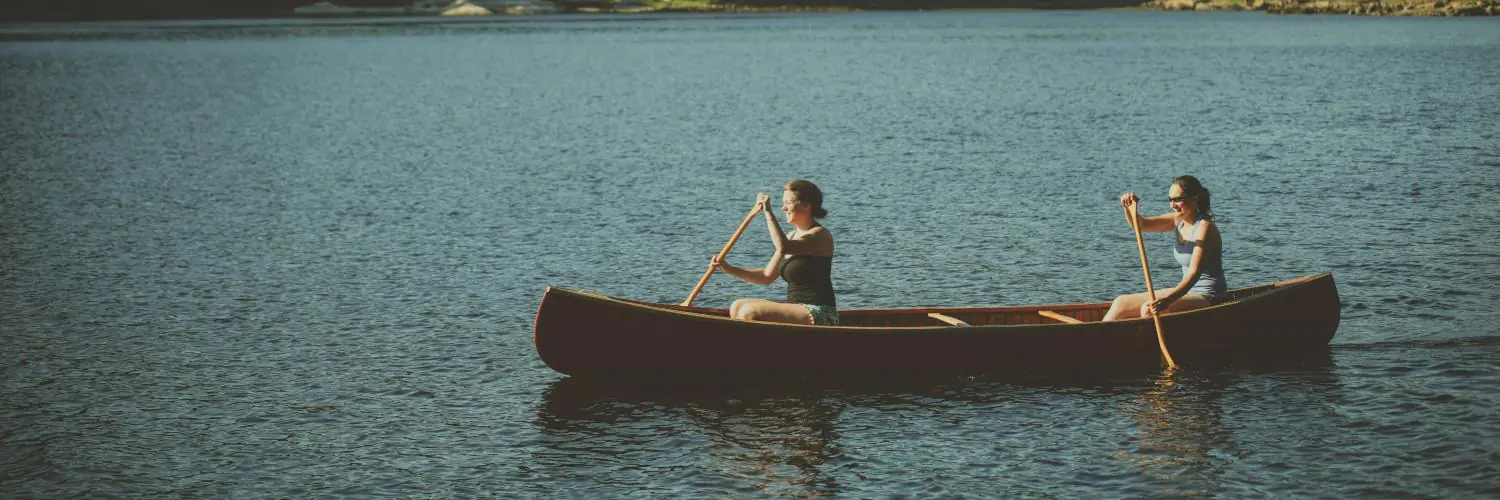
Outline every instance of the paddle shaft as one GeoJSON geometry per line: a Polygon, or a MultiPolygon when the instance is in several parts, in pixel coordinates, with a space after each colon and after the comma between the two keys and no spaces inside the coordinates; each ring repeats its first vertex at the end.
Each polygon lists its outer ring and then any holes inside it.
{"type": "MultiPolygon", "coordinates": [[[[1144,275],[1149,300],[1154,304],[1156,300],[1155,290],[1152,282],[1149,265],[1145,249],[1141,230],[1136,209],[1136,203],[1133,201],[1125,206],[1126,216],[1133,230],[1137,244],[1144,275]]],[[[1174,370],[1178,367],[1170,354],[1164,340],[1163,330],[1159,318],[1159,312],[1153,311],[1151,315],[1155,328],[1160,351],[1170,370],[1174,370]]]]}
{"type": "MultiPolygon", "coordinates": [[[[722,262],[727,255],[757,214],[761,211],[761,206],[758,202],[746,216],[737,229],[731,238],[718,255],[718,260],[722,262]]],[[[688,296],[681,304],[683,306],[690,306],[715,271],[714,265],[710,264],[708,268],[694,287],[688,296]]]]}

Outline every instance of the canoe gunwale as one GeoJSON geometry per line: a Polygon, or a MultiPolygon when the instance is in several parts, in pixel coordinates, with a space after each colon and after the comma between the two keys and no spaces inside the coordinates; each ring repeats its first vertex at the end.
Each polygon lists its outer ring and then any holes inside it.
{"type": "MultiPolygon", "coordinates": [[[[779,323],[749,320],[738,320],[727,317],[727,309],[654,303],[616,297],[600,293],[553,286],[547,286],[543,296],[554,291],[576,295],[621,306],[649,310],[665,314],[730,323],[763,325],[791,331],[831,330],[836,331],[874,333],[885,332],[959,330],[972,333],[977,330],[1052,327],[1076,328],[1080,324],[1056,323],[1016,324],[984,324],[968,326],[946,325],[884,326],[812,325],[779,323]]],[[[844,310],[841,314],[856,314],[924,315],[934,312],[944,314],[1019,313],[1047,310],[1062,313],[1107,307],[1109,302],[1045,305],[1003,306],[864,308],[844,310]]],[[[1161,315],[1163,320],[1179,317],[1205,315],[1280,295],[1331,277],[1331,273],[1325,272],[1231,290],[1230,294],[1264,288],[1250,295],[1207,307],[1161,315]]],[[[1150,318],[1133,318],[1110,323],[1124,325],[1149,322],[1150,318]]],[[[1098,324],[1098,321],[1086,321],[1081,324],[1098,324]]]]}

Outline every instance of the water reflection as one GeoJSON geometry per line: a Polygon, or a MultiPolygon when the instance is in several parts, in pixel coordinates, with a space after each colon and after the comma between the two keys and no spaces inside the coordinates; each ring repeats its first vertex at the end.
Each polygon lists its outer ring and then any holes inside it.
{"type": "Polygon", "coordinates": [[[1139,398],[1122,401],[1119,406],[1135,423],[1137,435],[1131,448],[1119,450],[1115,456],[1130,463],[1139,473],[1152,479],[1157,487],[1172,490],[1153,492],[1186,495],[1211,495],[1219,488],[1221,472],[1230,458],[1215,452],[1235,449],[1234,437],[1223,429],[1220,411],[1220,398],[1223,386],[1220,381],[1189,376],[1163,376],[1154,378],[1139,398]]]}
{"type": "Polygon", "coordinates": [[[534,459],[546,475],[590,482],[613,491],[644,491],[663,484],[686,485],[729,493],[759,493],[799,496],[823,496],[837,493],[837,484],[822,468],[838,456],[836,424],[844,406],[817,386],[800,384],[757,385],[639,384],[567,378],[552,383],[544,394],[536,421],[546,438],[534,459]]]}
{"type": "Polygon", "coordinates": [[[1136,436],[1127,447],[1116,451],[1115,456],[1149,479],[1149,496],[1214,496],[1220,494],[1225,473],[1241,459],[1253,454],[1236,432],[1225,429],[1223,410],[1227,407],[1249,408],[1254,411],[1276,404],[1275,397],[1286,397],[1297,402],[1327,405],[1327,394],[1285,393],[1277,395],[1257,394],[1256,398],[1271,397],[1272,401],[1237,401],[1224,404],[1226,391],[1244,391],[1246,386],[1260,385],[1251,380],[1264,375],[1293,374],[1296,380],[1310,382],[1299,384],[1298,389],[1311,389],[1318,393],[1327,393],[1335,388],[1330,352],[1325,349],[1306,355],[1260,361],[1252,365],[1225,366],[1212,370],[1192,370],[1149,377],[1139,389],[1140,396],[1119,401],[1118,408],[1134,421],[1136,436]]]}
{"type": "Polygon", "coordinates": [[[962,460],[977,468],[946,476],[940,483],[1001,482],[1025,491],[1062,493],[1076,484],[1056,478],[1050,467],[1064,462],[1099,475],[1123,495],[1151,497],[1236,494],[1223,486],[1245,457],[1282,448],[1277,429],[1246,428],[1245,417],[1327,415],[1337,390],[1328,353],[1318,356],[1259,364],[1186,370],[1173,375],[1062,375],[1039,373],[921,381],[806,381],[763,383],[608,381],[566,377],[548,385],[535,418],[541,438],[531,449],[534,476],[591,492],[633,492],[657,497],[689,490],[718,495],[858,496],[870,492],[846,483],[865,484],[871,476],[893,481],[884,487],[939,484],[901,479],[911,471],[896,465],[931,459],[940,462],[962,460]],[[928,435],[946,436],[946,460],[915,451],[928,435]],[[1107,445],[1097,437],[1120,434],[1126,439],[1107,445]],[[1057,422],[1058,414],[1074,415],[1074,423],[1057,422]]]}

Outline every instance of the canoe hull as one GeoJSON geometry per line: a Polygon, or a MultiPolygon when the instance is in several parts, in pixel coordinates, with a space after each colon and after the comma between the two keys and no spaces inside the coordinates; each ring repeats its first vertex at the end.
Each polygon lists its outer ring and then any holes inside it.
{"type": "MultiPolygon", "coordinates": [[[[984,374],[1014,370],[1109,370],[1159,367],[1160,361],[1154,327],[1149,319],[1062,324],[1035,315],[1039,309],[1069,311],[1081,318],[1101,314],[1108,304],[1095,304],[1000,308],[929,308],[850,310],[840,312],[847,322],[888,323],[899,326],[810,326],[738,321],[727,318],[722,309],[692,308],[638,302],[553,287],[546,290],[536,319],[533,342],[546,365],[563,374],[587,376],[844,376],[984,374]],[[972,318],[1005,318],[1006,324],[979,324],[975,326],[911,326],[917,317],[925,320],[927,311],[972,318]]],[[[1177,363],[1189,367],[1324,352],[1339,323],[1339,299],[1331,274],[1324,274],[1236,291],[1237,300],[1209,308],[1162,316],[1166,342],[1177,363]]]]}

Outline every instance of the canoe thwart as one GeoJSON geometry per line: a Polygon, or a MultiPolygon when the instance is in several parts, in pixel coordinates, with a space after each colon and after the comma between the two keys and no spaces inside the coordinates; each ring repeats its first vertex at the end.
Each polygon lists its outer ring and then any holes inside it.
{"type": "Polygon", "coordinates": [[[1038,314],[1045,317],[1053,319],[1066,324],[1075,324],[1084,323],[1081,320],[1049,310],[1039,310],[1038,314]]]}
{"type": "Polygon", "coordinates": [[[972,326],[966,322],[948,315],[934,312],[927,313],[928,317],[933,318],[953,326],[972,326]]]}

